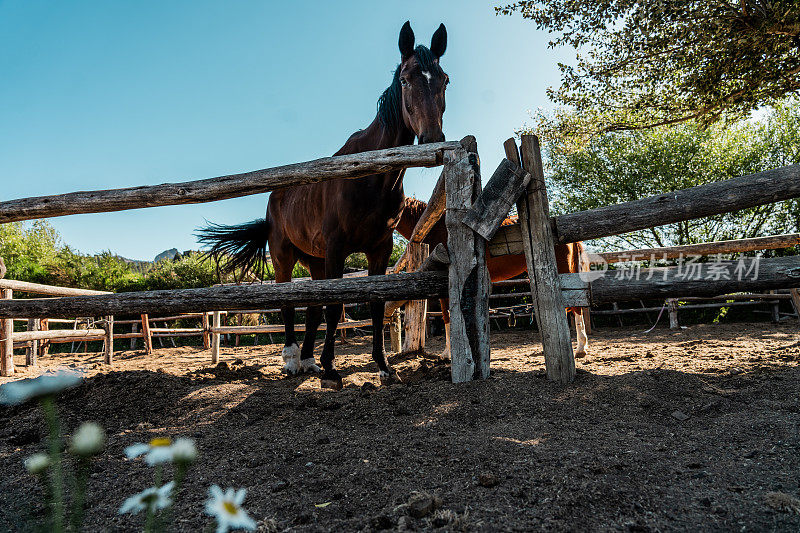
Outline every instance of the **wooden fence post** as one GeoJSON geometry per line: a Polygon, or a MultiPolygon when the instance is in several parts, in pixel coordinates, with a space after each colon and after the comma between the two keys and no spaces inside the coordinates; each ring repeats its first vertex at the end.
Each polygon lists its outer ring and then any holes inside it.
{"type": "Polygon", "coordinates": [[[667,299],[667,304],[669,313],[669,317],[670,329],[680,329],[678,318],[678,304],[677,299],[673,298],[667,299]]]}
{"type": "MultiPolygon", "coordinates": [[[[36,366],[38,363],[38,357],[40,341],[38,340],[32,340],[29,348],[26,349],[26,366],[36,366]]],[[[27,331],[39,331],[40,319],[29,319],[27,323],[27,331]]]]}
{"type": "Polygon", "coordinates": [[[109,365],[113,363],[113,350],[114,334],[113,330],[114,324],[114,318],[112,314],[105,317],[104,329],[105,331],[105,363],[109,365]]]}
{"type": "Polygon", "coordinates": [[[523,168],[529,172],[532,178],[517,205],[536,318],[540,331],[548,379],[568,383],[574,379],[576,370],[565,306],[556,264],[554,247],[555,241],[549,217],[549,206],[543,172],[538,138],[533,135],[523,135],[521,146],[523,168]]]}
{"type": "Polygon", "coordinates": [[[795,310],[798,316],[799,321],[800,319],[800,291],[796,288],[790,289],[791,300],[795,310]]]}
{"type": "Polygon", "coordinates": [[[142,314],[141,319],[142,335],[144,347],[146,354],[151,354],[153,350],[152,337],[150,329],[149,318],[148,314],[142,314]]]}
{"type": "Polygon", "coordinates": [[[389,326],[391,350],[394,353],[400,353],[402,350],[402,323],[399,309],[397,309],[392,313],[389,326]]]}
{"type": "Polygon", "coordinates": [[[490,353],[489,346],[489,310],[488,299],[490,284],[486,262],[486,241],[462,222],[481,190],[481,185],[477,144],[472,136],[461,140],[461,147],[446,153],[445,158],[446,196],[446,225],[448,232],[447,246],[450,260],[449,268],[450,328],[452,382],[465,382],[477,377],[486,378],[489,374],[490,353]]]}
{"type": "MultiPolygon", "coordinates": [[[[212,364],[216,364],[219,362],[220,340],[220,334],[216,332],[212,332],[211,337],[211,356],[212,364]]],[[[212,322],[213,328],[219,328],[221,325],[221,315],[219,311],[213,311],[213,318],[212,322]]]]}
{"type": "MultiPolygon", "coordinates": [[[[39,344],[39,357],[41,358],[47,356],[49,351],[50,340],[42,340],[39,344]]],[[[49,322],[47,318],[42,318],[44,319],[40,319],[39,326],[40,331],[49,331],[49,322]]]]}
{"type": "Polygon", "coordinates": [[[210,340],[210,334],[209,317],[208,312],[204,311],[201,318],[202,322],[203,335],[202,336],[204,349],[208,349],[211,347],[210,340]]]}
{"type": "MultiPolygon", "coordinates": [[[[425,326],[427,310],[427,300],[414,300],[406,303],[405,312],[404,340],[402,351],[405,353],[410,352],[416,352],[424,349],[426,340],[425,333],[425,326]]],[[[407,271],[413,272],[419,269],[429,254],[429,245],[425,243],[419,243],[409,242],[407,249],[408,258],[407,265],[407,271]]]]}
{"type": "MultiPolygon", "coordinates": [[[[13,345],[13,319],[0,319],[0,376],[8,377],[14,374],[13,345]]],[[[0,292],[2,299],[13,299],[13,291],[10,289],[2,289],[0,292]]]]}
{"type": "MultiPolygon", "coordinates": [[[[131,337],[130,342],[130,349],[131,351],[135,350],[137,345],[137,341],[136,337],[131,337]]],[[[134,334],[138,333],[138,325],[135,321],[131,325],[131,333],[134,334]]]]}

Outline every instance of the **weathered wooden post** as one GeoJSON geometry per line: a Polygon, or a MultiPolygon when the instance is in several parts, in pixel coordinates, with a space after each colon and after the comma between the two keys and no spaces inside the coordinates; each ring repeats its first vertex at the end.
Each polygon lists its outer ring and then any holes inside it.
{"type": "MultiPolygon", "coordinates": [[[[31,340],[30,347],[26,349],[26,366],[36,366],[38,363],[38,357],[40,341],[38,340],[31,340]]],[[[40,319],[29,319],[27,322],[27,331],[39,331],[40,319]]]]}
{"type": "Polygon", "coordinates": [[[667,303],[669,314],[669,319],[670,329],[679,329],[680,327],[678,319],[678,304],[677,299],[673,298],[668,298],[667,303]]]}
{"type": "Polygon", "coordinates": [[[221,316],[220,311],[214,311],[212,317],[213,315],[212,324],[213,328],[211,336],[211,354],[212,364],[216,364],[219,362],[220,340],[220,334],[215,330],[221,327],[221,316]]]}
{"type": "MultiPolygon", "coordinates": [[[[131,337],[130,342],[130,349],[131,351],[135,350],[137,345],[137,341],[136,337],[131,337]]],[[[138,324],[134,321],[131,326],[131,333],[134,334],[138,333],[138,324]]]]}
{"type": "Polygon", "coordinates": [[[557,270],[554,247],[555,241],[549,217],[549,206],[544,177],[538,138],[534,135],[523,135],[521,145],[522,167],[530,173],[531,179],[517,204],[523,243],[531,285],[531,289],[537,323],[540,331],[548,379],[569,383],[574,379],[576,370],[565,306],[557,270]]]}
{"type": "Polygon", "coordinates": [[[392,353],[400,353],[402,350],[402,323],[400,310],[396,309],[391,315],[389,322],[390,346],[392,353]]]}
{"type": "Polygon", "coordinates": [[[149,318],[148,314],[141,314],[141,320],[142,334],[143,342],[146,354],[151,354],[153,350],[152,337],[150,329],[149,318]]]}
{"type": "MultiPolygon", "coordinates": [[[[8,377],[14,374],[13,345],[13,319],[0,319],[0,376],[8,377]]],[[[10,289],[2,289],[0,292],[2,299],[12,299],[14,292],[10,289]]]]}
{"type": "MultiPolygon", "coordinates": [[[[425,326],[427,310],[427,300],[414,300],[406,303],[405,310],[405,319],[403,352],[416,352],[424,349],[426,339],[425,326]]],[[[406,252],[408,256],[407,269],[409,272],[413,272],[420,268],[429,254],[429,245],[424,243],[409,242],[406,252]]]]}
{"type": "Polygon", "coordinates": [[[794,307],[795,311],[798,315],[798,319],[800,319],[800,290],[794,288],[790,290],[791,300],[794,307]]]}
{"type": "Polygon", "coordinates": [[[204,349],[209,349],[211,345],[210,342],[210,335],[209,316],[207,311],[203,311],[202,316],[202,326],[203,332],[202,336],[204,349]]]}
{"type": "Polygon", "coordinates": [[[105,317],[104,327],[105,333],[105,363],[109,365],[113,363],[113,350],[114,334],[113,330],[114,324],[114,318],[112,314],[105,317]]]}
{"type": "Polygon", "coordinates": [[[460,147],[446,153],[444,170],[446,189],[446,226],[448,231],[449,275],[451,365],[453,382],[465,382],[477,377],[486,378],[489,374],[490,351],[489,344],[489,310],[488,299],[490,283],[486,262],[486,242],[469,227],[462,222],[481,190],[480,168],[475,137],[466,137],[461,142],[460,147]]]}

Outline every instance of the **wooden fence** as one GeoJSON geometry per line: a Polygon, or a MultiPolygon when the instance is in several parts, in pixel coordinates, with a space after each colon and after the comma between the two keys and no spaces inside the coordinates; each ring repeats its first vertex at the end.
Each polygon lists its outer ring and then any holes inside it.
{"type": "MultiPolygon", "coordinates": [[[[581,307],[622,300],[718,295],[733,292],[770,290],[800,286],[800,263],[797,257],[746,260],[697,265],[690,277],[678,267],[657,267],[638,270],[636,277],[622,278],[606,275],[591,279],[581,274],[557,274],[553,245],[597,238],[748,208],[800,196],[800,166],[796,165],[611,206],[550,218],[538,138],[524,135],[519,150],[513,138],[505,142],[506,157],[482,190],[477,145],[470,136],[460,142],[436,143],[335,157],[249,173],[184,183],[78,193],[0,202],[0,222],[66,215],[211,201],[264,192],[303,183],[352,178],[398,168],[445,165],[426,211],[413,233],[410,246],[396,270],[412,270],[388,275],[275,284],[224,286],[196,289],[113,294],[73,295],[44,299],[0,300],[0,319],[106,315],[104,331],[107,342],[113,341],[113,314],[203,313],[208,309],[236,311],[277,307],[284,304],[315,305],[375,300],[420,302],[430,298],[450,297],[452,378],[456,383],[489,375],[489,280],[486,265],[487,248],[494,255],[524,252],[528,268],[530,291],[541,336],[548,378],[566,383],[573,379],[576,371],[564,307],[581,307]],[[448,233],[448,244],[428,251],[417,246],[444,212],[448,233]],[[514,201],[519,215],[519,225],[499,227],[514,201]],[[758,275],[720,275],[720,271],[753,273],[758,275]]],[[[218,333],[223,331],[216,314],[211,328],[218,333]]],[[[5,338],[6,349],[14,344],[5,338]]]]}

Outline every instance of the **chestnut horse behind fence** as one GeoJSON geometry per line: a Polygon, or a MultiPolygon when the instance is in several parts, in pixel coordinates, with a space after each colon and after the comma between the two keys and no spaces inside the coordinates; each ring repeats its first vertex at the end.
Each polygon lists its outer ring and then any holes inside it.
{"type": "MultiPolygon", "coordinates": [[[[342,278],[346,257],[353,253],[363,252],[367,255],[369,275],[385,275],[393,245],[393,232],[405,204],[403,181],[404,171],[400,170],[353,179],[334,180],[288,188],[270,193],[266,218],[235,226],[211,225],[199,232],[199,242],[210,246],[209,254],[219,261],[223,260],[225,270],[257,270],[266,263],[266,249],[268,244],[277,282],[289,282],[294,265],[299,262],[308,268],[313,279],[342,278]]],[[[443,142],[442,119],[445,108],[445,89],[450,80],[438,62],[446,49],[447,37],[444,25],[440,25],[433,35],[430,48],[420,45],[415,47],[415,36],[407,21],[400,30],[399,45],[401,60],[390,85],[379,98],[377,116],[367,128],[354,133],[335,156],[414,144],[415,137],[420,143],[443,142]]],[[[309,306],[306,313],[306,331],[302,348],[298,347],[294,329],[295,311],[293,305],[284,305],[282,309],[286,337],[283,352],[285,373],[319,372],[313,352],[316,333],[322,319],[322,306],[309,306]]],[[[321,386],[340,389],[343,379],[334,367],[334,341],[343,306],[339,303],[326,305],[326,333],[321,356],[322,371],[321,386]]],[[[373,326],[373,355],[382,382],[398,381],[397,373],[390,368],[383,350],[384,301],[370,301],[373,326]]]]}
{"type": "MultiPolygon", "coordinates": [[[[511,279],[527,271],[526,260],[524,254],[493,256],[487,253],[487,268],[492,282],[511,279]]],[[[581,271],[584,248],[581,242],[565,244],[556,244],[555,250],[558,273],[575,273],[581,271]]],[[[417,223],[427,207],[426,202],[413,198],[406,198],[406,204],[396,229],[405,239],[410,239],[417,223]]],[[[577,342],[576,357],[581,357],[585,356],[588,341],[582,314],[580,308],[567,308],[567,312],[573,314],[575,321],[577,342]]],[[[436,245],[443,243],[446,247],[448,235],[444,215],[432,228],[423,242],[429,245],[431,251],[436,245]]],[[[445,323],[446,345],[442,357],[449,358],[450,352],[449,300],[441,299],[442,317],[445,323]]],[[[503,225],[517,223],[517,216],[505,219],[503,225]]]]}

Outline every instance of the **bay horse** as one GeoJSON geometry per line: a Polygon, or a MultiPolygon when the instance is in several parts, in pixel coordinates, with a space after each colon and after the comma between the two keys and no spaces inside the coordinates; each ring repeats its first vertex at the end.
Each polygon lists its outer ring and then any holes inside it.
{"type": "MultiPolygon", "coordinates": [[[[491,281],[501,281],[513,278],[527,271],[527,264],[524,254],[505,255],[495,257],[487,252],[487,267],[491,281]]],[[[581,242],[564,244],[555,244],[555,251],[558,273],[575,273],[581,271],[582,259],[584,248],[581,242]]],[[[426,202],[413,198],[406,198],[406,204],[396,229],[405,239],[410,239],[416,224],[422,216],[427,206],[426,202]]],[[[585,357],[588,340],[580,308],[567,308],[567,314],[572,313],[575,320],[577,342],[576,357],[585,357]]],[[[443,243],[446,247],[448,234],[443,216],[433,227],[423,241],[432,249],[438,244],[443,243]]],[[[449,299],[440,300],[443,320],[445,324],[446,346],[441,358],[450,359],[450,332],[449,299]]],[[[504,220],[502,226],[518,222],[517,217],[513,216],[504,220]]]]}
{"type": "MultiPolygon", "coordinates": [[[[198,232],[199,242],[211,246],[207,253],[217,261],[228,258],[222,267],[225,271],[250,270],[266,264],[266,248],[268,244],[277,283],[290,282],[294,265],[299,262],[308,269],[313,279],[342,278],[346,256],[358,252],[366,253],[369,275],[382,275],[386,273],[393,244],[393,232],[405,205],[403,185],[404,169],[355,179],[343,179],[292,187],[270,193],[265,218],[240,225],[226,226],[211,224],[198,232]]],[[[445,105],[445,91],[450,79],[438,63],[447,47],[447,32],[442,23],[433,34],[430,47],[416,46],[410,23],[406,22],[401,28],[398,42],[401,60],[395,71],[391,84],[379,98],[376,118],[366,128],[353,134],[335,156],[413,144],[416,137],[420,144],[444,141],[442,122],[445,105]]],[[[342,388],[342,378],[334,367],[334,342],[337,325],[342,314],[342,304],[327,304],[325,311],[327,327],[321,357],[322,370],[316,365],[313,352],[316,333],[322,319],[322,306],[309,306],[306,313],[306,331],[302,348],[298,347],[294,330],[295,310],[291,304],[281,307],[286,339],[282,354],[285,373],[321,372],[321,387],[337,389],[342,388]]],[[[373,335],[372,356],[377,365],[382,384],[400,381],[397,373],[389,366],[384,350],[384,301],[370,301],[373,335]]]]}

